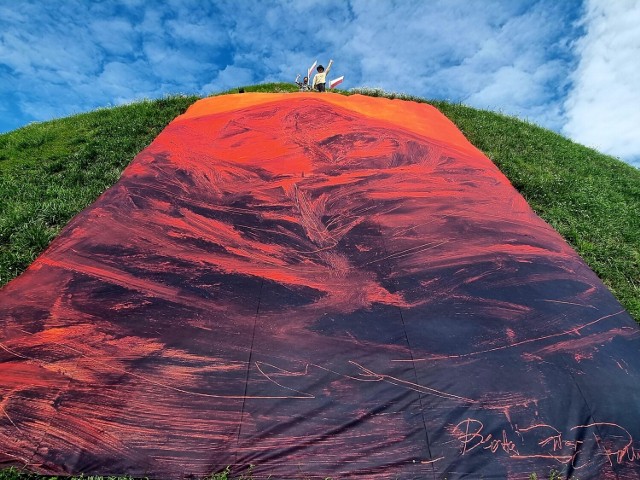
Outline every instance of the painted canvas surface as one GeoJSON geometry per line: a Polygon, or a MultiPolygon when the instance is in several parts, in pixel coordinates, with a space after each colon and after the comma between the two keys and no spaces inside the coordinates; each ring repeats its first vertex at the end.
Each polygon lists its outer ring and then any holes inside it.
{"type": "Polygon", "coordinates": [[[551,227],[538,218],[499,170],[432,106],[412,102],[335,94],[243,94],[202,99],[170,124],[127,168],[119,182],[76,218],[24,274],[0,290],[0,465],[14,465],[38,472],[119,474],[168,478],[202,476],[231,466],[237,472],[252,464],[254,478],[470,478],[517,479],[554,469],[581,479],[640,479],[640,343],[638,327],[597,277],[551,227]]]}

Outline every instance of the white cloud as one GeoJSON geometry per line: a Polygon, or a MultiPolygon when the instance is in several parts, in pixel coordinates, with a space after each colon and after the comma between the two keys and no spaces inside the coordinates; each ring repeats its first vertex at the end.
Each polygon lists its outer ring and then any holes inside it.
{"type": "Polygon", "coordinates": [[[255,82],[252,69],[238,67],[230,65],[218,73],[216,77],[208,84],[201,89],[204,95],[214,92],[229,89],[251,84],[255,82]]]}
{"type": "Polygon", "coordinates": [[[137,46],[137,34],[133,25],[128,21],[121,18],[115,19],[99,19],[92,22],[88,25],[90,34],[93,41],[111,55],[124,56],[133,54],[137,46]]]}
{"type": "Polygon", "coordinates": [[[135,99],[135,92],[139,91],[143,92],[154,87],[151,81],[139,76],[139,68],[144,67],[141,62],[135,63],[127,63],[114,61],[106,64],[103,71],[98,78],[97,82],[104,92],[116,99],[119,103],[129,101],[135,99]]]}
{"type": "Polygon", "coordinates": [[[513,108],[520,105],[524,96],[532,95],[536,97],[540,95],[541,86],[536,81],[535,76],[515,65],[501,66],[494,72],[492,72],[490,77],[491,81],[482,85],[480,90],[469,96],[467,100],[470,104],[491,106],[500,105],[509,105],[513,108]]]}
{"type": "Polygon", "coordinates": [[[223,45],[227,38],[226,32],[212,27],[209,23],[201,20],[196,22],[179,20],[170,20],[165,23],[170,30],[173,37],[180,41],[185,41],[209,47],[214,47],[223,45]]]}
{"type": "Polygon", "coordinates": [[[443,1],[398,3],[355,1],[353,7],[354,17],[346,30],[350,36],[343,49],[336,45],[340,62],[336,62],[336,67],[346,69],[347,78],[356,84],[467,103],[475,107],[495,109],[540,123],[549,128],[559,129],[561,125],[561,97],[571,65],[568,41],[574,33],[571,20],[575,13],[569,5],[542,0],[536,2],[502,1],[443,1]]]}
{"type": "Polygon", "coordinates": [[[585,18],[586,35],[576,43],[576,50],[580,57],[579,65],[572,76],[573,86],[565,102],[567,122],[563,129],[564,133],[579,142],[615,156],[632,161],[640,167],[640,2],[633,0],[619,0],[612,2],[605,0],[588,0],[585,18]]]}

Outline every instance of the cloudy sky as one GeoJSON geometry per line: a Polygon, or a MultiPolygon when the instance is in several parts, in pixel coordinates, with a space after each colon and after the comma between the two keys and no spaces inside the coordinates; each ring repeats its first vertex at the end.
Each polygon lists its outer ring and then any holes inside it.
{"type": "Polygon", "coordinates": [[[331,57],[335,65],[329,77],[346,75],[341,88],[372,87],[434,99],[444,99],[514,115],[556,131],[640,167],[640,0],[175,0],[155,1],[139,0],[0,0],[0,133],[31,123],[140,99],[184,92],[205,95],[239,86],[270,81],[291,81],[317,60],[325,65],[331,57]]]}

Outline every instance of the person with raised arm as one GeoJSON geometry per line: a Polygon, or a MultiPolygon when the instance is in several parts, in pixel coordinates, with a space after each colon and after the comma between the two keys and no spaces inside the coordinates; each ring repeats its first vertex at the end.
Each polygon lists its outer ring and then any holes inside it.
{"type": "Polygon", "coordinates": [[[309,83],[309,79],[306,75],[301,83],[299,80],[300,76],[301,75],[297,75],[295,82],[298,86],[300,91],[309,91],[312,89],[310,84],[309,83]]]}
{"type": "Polygon", "coordinates": [[[320,92],[326,92],[326,76],[329,72],[332,66],[333,60],[331,59],[327,67],[326,72],[322,65],[318,65],[317,70],[318,73],[314,76],[312,87],[317,90],[320,92]]]}

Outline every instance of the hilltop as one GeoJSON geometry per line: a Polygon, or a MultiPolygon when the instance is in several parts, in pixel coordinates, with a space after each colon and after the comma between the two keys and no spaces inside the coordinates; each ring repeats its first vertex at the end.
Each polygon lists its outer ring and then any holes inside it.
{"type": "MultiPolygon", "coordinates": [[[[387,94],[378,90],[340,92],[346,95],[356,93],[430,103],[435,106],[454,122],[473,144],[485,153],[503,172],[536,212],[565,238],[599,276],[636,320],[640,319],[640,170],[596,151],[577,144],[555,133],[524,121],[496,113],[441,101],[431,101],[403,95],[387,94]]],[[[4,200],[0,205],[0,286],[21,274],[47,246],[69,220],[117,181],[124,167],[174,118],[200,97],[193,96],[174,96],[152,101],[148,100],[31,125],[0,135],[0,195],[4,200]]],[[[246,87],[245,91],[277,92],[296,91],[295,86],[287,84],[266,84],[246,87]]]]}

